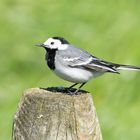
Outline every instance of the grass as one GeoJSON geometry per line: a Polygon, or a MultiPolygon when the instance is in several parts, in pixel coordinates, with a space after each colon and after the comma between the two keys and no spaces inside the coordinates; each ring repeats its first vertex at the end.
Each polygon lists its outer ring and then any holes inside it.
{"type": "MultiPolygon", "coordinates": [[[[11,136],[12,120],[18,103],[23,91],[28,88],[35,87],[40,87],[57,86],[59,81],[59,85],[69,86],[69,83],[58,78],[47,68],[44,58],[44,50],[33,46],[35,44],[45,41],[48,37],[55,36],[62,36],[69,40],[71,43],[83,48],[97,56],[113,62],[140,65],[140,38],[139,40],[140,32],[140,17],[139,19],[140,11],[140,2],[136,0],[120,0],[116,1],[110,0],[105,1],[99,0],[76,1],[72,0],[68,2],[63,0],[58,1],[50,0],[31,1],[25,0],[2,0],[0,3],[0,10],[1,14],[0,21],[0,36],[1,40],[0,55],[0,65],[1,63],[0,73],[0,139],[5,140],[10,140],[11,136]]],[[[140,85],[139,87],[140,76],[140,72],[130,72],[126,71],[121,73],[120,75],[107,74],[97,79],[91,81],[83,88],[93,93],[94,101],[97,110],[101,125],[103,136],[105,140],[125,140],[140,139],[139,131],[140,131],[139,109],[140,105],[140,85]]]]}

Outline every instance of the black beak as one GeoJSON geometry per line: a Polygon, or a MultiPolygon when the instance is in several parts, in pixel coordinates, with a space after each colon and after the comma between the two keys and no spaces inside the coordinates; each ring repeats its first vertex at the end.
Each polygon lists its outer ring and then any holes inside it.
{"type": "Polygon", "coordinates": [[[38,44],[36,44],[34,45],[40,47],[44,47],[46,46],[42,43],[38,44]]]}

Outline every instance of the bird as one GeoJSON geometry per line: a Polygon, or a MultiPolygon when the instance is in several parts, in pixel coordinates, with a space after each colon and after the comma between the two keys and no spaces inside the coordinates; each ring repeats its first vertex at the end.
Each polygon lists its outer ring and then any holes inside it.
{"type": "Polygon", "coordinates": [[[140,71],[140,66],[127,65],[114,63],[106,61],[91,54],[85,50],[81,48],[76,47],[76,46],[69,43],[65,38],[61,37],[49,37],[44,43],[36,44],[36,46],[43,47],[46,51],[45,59],[49,68],[53,71],[56,75],[65,80],[74,83],[67,89],[70,89],[74,87],[79,84],[81,85],[73,92],[76,93],[91,79],[102,75],[106,73],[111,73],[120,74],[120,70],[136,70],[140,71]]]}

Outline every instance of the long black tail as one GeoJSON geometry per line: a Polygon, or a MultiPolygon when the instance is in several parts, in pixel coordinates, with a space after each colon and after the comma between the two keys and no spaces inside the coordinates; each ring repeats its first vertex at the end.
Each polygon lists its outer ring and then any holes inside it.
{"type": "Polygon", "coordinates": [[[136,66],[128,65],[122,65],[120,64],[119,66],[119,63],[117,67],[116,65],[116,69],[119,70],[133,70],[140,71],[140,66],[136,66]]]}

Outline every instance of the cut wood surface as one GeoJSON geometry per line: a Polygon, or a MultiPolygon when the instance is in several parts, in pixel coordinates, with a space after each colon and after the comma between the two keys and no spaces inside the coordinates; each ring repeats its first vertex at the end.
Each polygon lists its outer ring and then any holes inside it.
{"type": "Polygon", "coordinates": [[[57,90],[48,90],[37,88],[34,88],[26,90],[20,102],[16,113],[14,117],[13,128],[13,140],[102,140],[102,136],[101,133],[98,119],[95,108],[93,103],[93,99],[90,93],[83,93],[76,95],[68,95],[57,90]]]}

